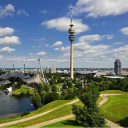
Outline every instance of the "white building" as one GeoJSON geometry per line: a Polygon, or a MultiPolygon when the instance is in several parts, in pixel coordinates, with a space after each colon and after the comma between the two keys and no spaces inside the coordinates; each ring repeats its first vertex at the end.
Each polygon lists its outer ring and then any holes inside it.
{"type": "Polygon", "coordinates": [[[51,73],[56,73],[56,67],[53,63],[53,66],[51,68],[51,73]]]}

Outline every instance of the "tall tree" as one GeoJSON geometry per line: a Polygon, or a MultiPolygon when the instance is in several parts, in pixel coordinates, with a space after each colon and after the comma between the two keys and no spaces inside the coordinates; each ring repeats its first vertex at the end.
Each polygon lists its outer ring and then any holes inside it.
{"type": "Polygon", "coordinates": [[[42,90],[40,94],[41,98],[41,103],[44,104],[45,103],[46,91],[44,89],[43,92],[42,90]]]}
{"type": "Polygon", "coordinates": [[[57,88],[54,84],[52,87],[52,92],[56,92],[57,90],[57,88]]]}
{"type": "Polygon", "coordinates": [[[35,91],[32,95],[31,98],[31,102],[33,105],[36,110],[39,106],[41,102],[41,98],[38,92],[35,91]]]}

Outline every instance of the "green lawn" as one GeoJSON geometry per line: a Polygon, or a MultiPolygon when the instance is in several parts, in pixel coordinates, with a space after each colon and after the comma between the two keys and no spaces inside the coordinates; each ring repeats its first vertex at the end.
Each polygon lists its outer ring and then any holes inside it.
{"type": "MultiPolygon", "coordinates": [[[[66,105],[59,108],[49,113],[37,118],[27,121],[12,125],[6,126],[9,127],[25,127],[29,126],[43,122],[57,118],[72,114],[72,104],[68,105],[66,105]]],[[[84,104],[80,101],[77,102],[73,104],[79,105],[83,105],[84,104]]]]}
{"type": "Polygon", "coordinates": [[[127,94],[125,92],[118,90],[104,90],[106,91],[101,91],[100,94],[127,94]]]}
{"type": "MultiPolygon", "coordinates": [[[[76,121],[74,117],[72,118],[58,122],[51,124],[41,127],[42,128],[83,128],[83,127],[79,125],[76,121]]],[[[105,128],[110,128],[110,127],[106,125],[105,128]]]]}
{"type": "Polygon", "coordinates": [[[115,90],[111,91],[112,90],[108,91],[104,91],[104,92],[108,92],[112,94],[112,93],[121,94],[123,95],[108,96],[108,101],[101,106],[100,109],[103,114],[104,114],[105,118],[106,118],[111,121],[120,125],[120,126],[127,127],[128,127],[128,93],[120,91],[115,90]]]}
{"type": "Polygon", "coordinates": [[[12,94],[16,95],[20,95],[22,90],[23,92],[24,90],[25,94],[26,92],[31,90],[29,89],[31,88],[26,88],[23,84],[21,87],[21,88],[13,91],[12,94]]]}
{"type": "Polygon", "coordinates": [[[99,96],[96,103],[97,103],[97,104],[103,100],[103,97],[101,96],[99,96]]]}
{"type": "Polygon", "coordinates": [[[1,120],[0,119],[0,124],[13,121],[25,118],[35,115],[45,112],[60,106],[72,101],[77,99],[77,97],[73,98],[75,99],[69,100],[58,100],[51,102],[40,108],[32,112],[28,115],[23,117],[18,117],[13,119],[1,120]]]}
{"type": "Polygon", "coordinates": [[[58,88],[62,86],[64,84],[60,83],[55,86],[58,88]]]}

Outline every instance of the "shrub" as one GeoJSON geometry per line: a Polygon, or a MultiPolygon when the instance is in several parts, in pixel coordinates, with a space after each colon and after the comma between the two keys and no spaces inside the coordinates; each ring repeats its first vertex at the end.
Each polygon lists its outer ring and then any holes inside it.
{"type": "Polygon", "coordinates": [[[24,112],[19,116],[21,117],[25,116],[31,113],[29,112],[31,111],[26,111],[28,112],[24,112]]]}

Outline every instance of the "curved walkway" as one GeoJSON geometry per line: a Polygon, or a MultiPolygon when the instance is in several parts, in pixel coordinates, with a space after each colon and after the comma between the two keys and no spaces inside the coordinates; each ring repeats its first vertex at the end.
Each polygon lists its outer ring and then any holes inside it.
{"type": "MultiPolygon", "coordinates": [[[[46,114],[56,109],[65,105],[72,104],[80,100],[78,99],[75,100],[65,104],[53,109],[40,114],[37,114],[37,115],[26,118],[19,120],[6,123],[0,124],[0,127],[6,126],[14,124],[21,122],[27,121],[41,116],[46,114]]],[[[73,114],[69,115],[62,117],[47,121],[33,125],[29,126],[28,128],[32,127],[36,128],[34,127],[38,128],[42,126],[43,126],[53,123],[61,121],[69,118],[73,117],[73,114]]],[[[103,97],[103,99],[98,105],[100,106],[106,102],[108,98],[106,97],[109,95],[122,95],[120,94],[101,94],[99,95],[103,97]]],[[[106,119],[107,123],[106,125],[110,126],[111,127],[122,128],[122,127],[106,119]]]]}
{"type": "MultiPolygon", "coordinates": [[[[74,116],[73,114],[70,115],[62,117],[47,121],[33,125],[32,125],[26,128],[36,128],[34,127],[39,128],[43,126],[58,122],[64,120],[65,120],[74,116]]],[[[121,95],[119,94],[101,94],[100,96],[104,97],[103,98],[103,100],[97,105],[100,106],[106,102],[108,98],[106,97],[109,95],[121,95]]],[[[111,127],[122,128],[124,128],[120,126],[106,119],[105,119],[107,123],[106,125],[110,126],[111,127]]]]}
{"type": "Polygon", "coordinates": [[[75,102],[79,101],[79,99],[75,99],[77,100],[74,100],[70,102],[55,108],[40,114],[35,115],[33,116],[22,119],[14,121],[1,124],[0,123],[0,127],[6,126],[18,123],[26,121],[39,117],[48,113],[52,111],[57,109],[58,108],[66,105],[75,103],[75,102]]]}

